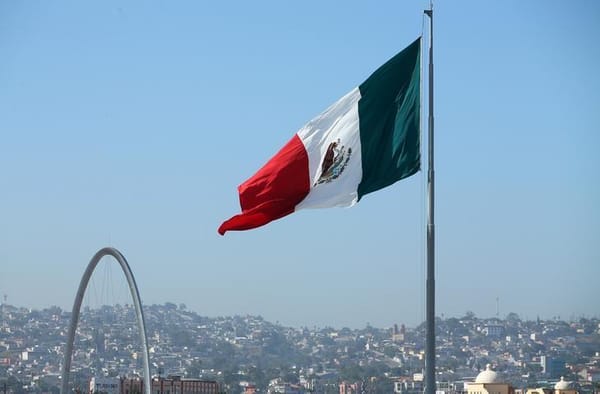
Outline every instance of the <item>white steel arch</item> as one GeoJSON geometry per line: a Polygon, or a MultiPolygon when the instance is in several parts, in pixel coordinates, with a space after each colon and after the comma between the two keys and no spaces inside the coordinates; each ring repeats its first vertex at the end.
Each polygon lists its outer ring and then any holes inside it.
{"type": "Polygon", "coordinates": [[[105,247],[97,252],[92,258],[84,273],[79,286],[73,307],[71,319],[65,351],[65,356],[63,364],[61,390],[61,394],[67,394],[69,389],[69,379],[74,341],[75,334],[79,318],[80,310],[86,288],[93,272],[100,260],[105,256],[111,256],[115,258],[121,267],[126,277],[129,287],[135,308],[137,322],[142,344],[143,364],[144,373],[143,378],[144,390],[145,394],[151,394],[151,381],[149,363],[149,356],[145,323],[143,312],[138,289],[132,272],[125,258],[117,249],[110,247],[105,247]]]}

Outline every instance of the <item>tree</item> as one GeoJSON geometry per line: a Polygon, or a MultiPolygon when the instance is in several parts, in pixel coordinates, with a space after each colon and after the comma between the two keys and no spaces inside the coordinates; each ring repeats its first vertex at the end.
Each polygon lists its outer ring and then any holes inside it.
{"type": "Polygon", "coordinates": [[[518,314],[513,312],[510,312],[506,317],[506,319],[509,323],[514,324],[519,323],[521,320],[518,314]]]}
{"type": "Polygon", "coordinates": [[[269,380],[265,374],[262,368],[252,365],[247,369],[247,375],[250,381],[256,384],[258,388],[266,390],[269,380]]]}
{"type": "Polygon", "coordinates": [[[465,315],[462,319],[463,320],[474,320],[476,316],[475,317],[475,313],[471,311],[467,311],[465,315]]]}
{"type": "Polygon", "coordinates": [[[6,382],[6,385],[8,392],[11,392],[15,394],[25,394],[25,389],[24,391],[22,382],[13,376],[9,376],[6,382]]]}

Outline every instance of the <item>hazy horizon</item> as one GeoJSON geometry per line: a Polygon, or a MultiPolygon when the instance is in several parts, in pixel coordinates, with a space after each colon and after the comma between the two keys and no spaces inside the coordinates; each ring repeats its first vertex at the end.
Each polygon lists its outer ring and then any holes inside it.
{"type": "MultiPolygon", "coordinates": [[[[391,328],[396,324],[399,326],[404,324],[407,329],[415,329],[420,325],[425,323],[425,321],[412,325],[407,324],[403,321],[393,322],[387,325],[381,326],[374,325],[367,322],[361,326],[338,326],[330,324],[321,325],[311,324],[301,324],[293,325],[257,314],[250,314],[246,313],[242,314],[222,315],[205,315],[188,307],[184,303],[179,304],[171,301],[164,301],[166,302],[147,305],[143,304],[143,308],[158,306],[164,306],[167,304],[174,304],[179,311],[182,304],[185,306],[184,311],[193,313],[204,318],[214,319],[223,318],[228,318],[238,316],[250,316],[263,318],[265,321],[285,327],[294,328],[309,328],[324,329],[331,328],[337,330],[345,328],[356,329],[363,329],[367,327],[367,324],[377,329],[387,329],[391,328]]],[[[542,316],[528,317],[517,315],[522,322],[534,322],[538,320],[543,321],[559,321],[571,323],[575,323],[580,321],[580,319],[590,319],[588,320],[600,319],[599,315],[588,315],[572,316],[568,318],[560,316],[554,316],[546,318],[542,316]]],[[[462,319],[469,313],[473,313],[475,318],[479,320],[490,320],[497,319],[502,321],[506,320],[508,315],[515,312],[509,312],[499,316],[480,316],[469,310],[462,314],[455,316],[435,316],[443,320],[452,319],[462,319]]],[[[113,307],[119,306],[133,308],[133,303],[117,304],[93,305],[82,306],[80,313],[84,313],[87,307],[91,310],[98,310],[104,306],[113,307]]],[[[7,304],[5,304],[17,308],[24,308],[30,311],[40,311],[56,307],[60,308],[64,312],[71,312],[72,304],[68,309],[57,305],[51,305],[40,308],[30,308],[26,306],[7,304]]]]}

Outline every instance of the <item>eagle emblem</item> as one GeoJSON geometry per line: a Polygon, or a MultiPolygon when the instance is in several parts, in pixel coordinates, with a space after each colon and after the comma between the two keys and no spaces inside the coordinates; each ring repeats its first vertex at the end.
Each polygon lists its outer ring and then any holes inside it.
{"type": "Polygon", "coordinates": [[[339,137],[337,140],[330,143],[323,158],[321,165],[321,172],[319,177],[314,186],[324,183],[328,183],[339,177],[345,168],[352,154],[352,150],[349,146],[347,149],[341,144],[339,137]]]}

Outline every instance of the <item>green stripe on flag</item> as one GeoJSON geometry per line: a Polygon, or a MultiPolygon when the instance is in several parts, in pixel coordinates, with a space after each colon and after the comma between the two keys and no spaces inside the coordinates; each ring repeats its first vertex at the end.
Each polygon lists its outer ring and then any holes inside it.
{"type": "Polygon", "coordinates": [[[359,87],[361,94],[358,106],[362,161],[362,180],[358,188],[358,200],[364,195],[390,185],[417,172],[420,168],[420,60],[421,38],[418,39],[379,68],[359,87]]]}

